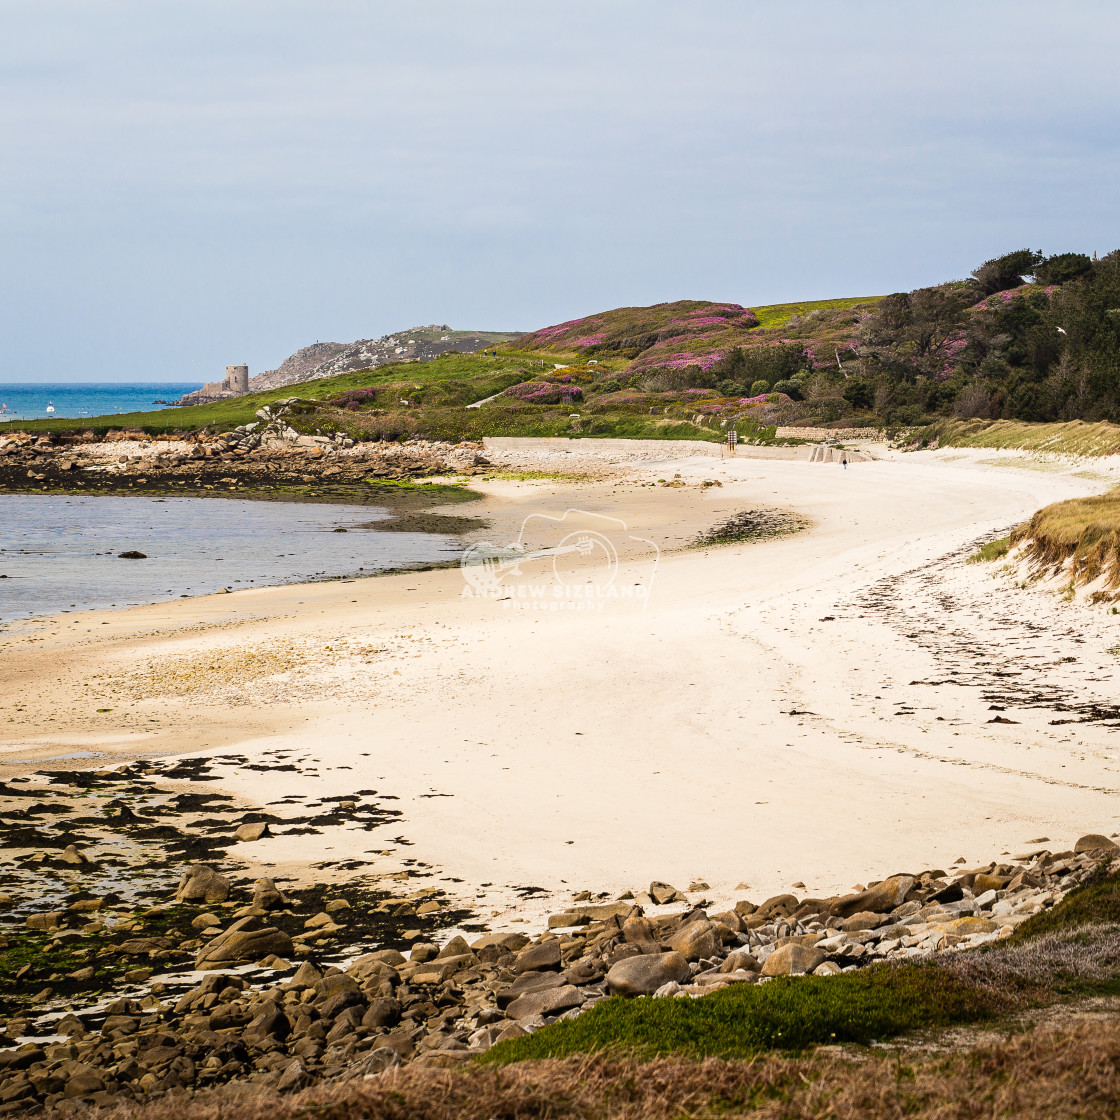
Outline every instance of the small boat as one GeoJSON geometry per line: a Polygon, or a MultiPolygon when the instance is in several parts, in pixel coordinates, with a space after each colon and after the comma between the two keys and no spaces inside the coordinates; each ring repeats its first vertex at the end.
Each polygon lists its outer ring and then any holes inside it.
{"type": "Polygon", "coordinates": [[[53,414],[55,412],[55,408],[52,403],[48,402],[45,412],[49,414],[53,414]]]}

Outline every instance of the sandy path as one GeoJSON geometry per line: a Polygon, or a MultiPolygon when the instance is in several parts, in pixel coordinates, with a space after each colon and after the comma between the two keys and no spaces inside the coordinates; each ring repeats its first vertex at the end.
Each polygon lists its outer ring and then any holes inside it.
{"type": "MultiPolygon", "coordinates": [[[[83,743],[82,719],[47,736],[58,696],[94,698],[112,676],[122,714],[97,749],[150,750],[234,748],[242,759],[297,764],[298,770],[255,771],[236,761],[219,767],[223,787],[256,803],[369,791],[396,797],[403,820],[379,832],[272,838],[252,845],[252,856],[283,871],[315,861],[360,858],[388,871],[411,859],[430,866],[443,887],[489,910],[507,911],[517,886],[557,891],[641,889],[654,877],[682,885],[702,877],[718,899],[746,881],[754,898],[802,883],[812,895],[837,892],[873,873],[985,858],[1047,836],[1059,847],[1086,832],[1120,828],[1117,734],[1100,723],[1049,725],[1064,698],[1117,698],[1117,619],[993,581],[991,569],[944,559],[1051,501],[1104,489],[1111,467],[1087,479],[1073,467],[1044,471],[978,466],[979,454],[913,454],[856,466],[704,459],[632,468],[643,479],[682,475],[685,488],[492,484],[497,541],[529,511],[556,512],[577,504],[626,519],[630,533],[672,546],[733,509],[786,505],[812,518],[814,528],[789,539],[663,554],[648,602],[608,602],[601,611],[536,611],[464,595],[458,571],[249,592],[33,627],[6,635],[1,654],[9,681],[20,671],[26,710],[3,748],[10,759],[83,743]],[[259,679],[239,680],[230,664],[247,649],[281,661],[261,664],[259,679]],[[1001,706],[1014,724],[992,724],[990,689],[1010,683],[1020,690],[1001,706]],[[963,684],[917,684],[956,675],[963,684]],[[722,488],[699,489],[706,478],[721,478],[722,488]]],[[[635,545],[615,585],[646,580],[648,560],[635,545]]]]}

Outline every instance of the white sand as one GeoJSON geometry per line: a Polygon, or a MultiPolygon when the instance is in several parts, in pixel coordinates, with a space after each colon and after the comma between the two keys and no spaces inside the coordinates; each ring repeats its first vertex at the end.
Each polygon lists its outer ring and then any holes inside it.
{"type": "MultiPolygon", "coordinates": [[[[1120,829],[1117,733],[1097,723],[1050,725],[1063,714],[1046,698],[1062,688],[1081,700],[1120,698],[1120,617],[1014,587],[992,567],[942,559],[1013,525],[1047,502],[1106,489],[1117,466],[1059,463],[1034,471],[1027,457],[956,451],[905,455],[856,466],[704,459],[627,468],[644,480],[681,474],[690,486],[674,489],[618,484],[488,483],[498,542],[529,512],[561,513],[568,504],[615,514],[636,534],[672,546],[729,512],[758,505],[789,506],[812,519],[812,528],[788,539],[662,554],[648,606],[610,602],[600,613],[519,611],[468,597],[458,570],[251,592],[29,625],[7,632],[0,648],[7,697],[19,688],[26,712],[0,709],[0,750],[5,761],[90,749],[134,758],[138,749],[229,752],[299,763],[298,772],[223,768],[222,787],[256,804],[370,789],[397,797],[401,820],[372,832],[339,828],[320,836],[276,837],[237,849],[283,874],[322,860],[372,859],[370,871],[394,871],[412,859],[432,870],[428,883],[511,918],[515,887],[539,886],[552,897],[519,908],[530,916],[582,889],[614,893],[662,878],[682,887],[702,877],[712,898],[763,897],[804,882],[796,893],[830,894],[886,873],[1019,853],[1042,836],[1056,850],[1086,832],[1120,829]],[[994,724],[986,692],[1002,683],[1040,693],[1039,707],[1003,704],[1014,724],[994,724]],[[280,679],[240,680],[235,658],[248,649],[282,660],[280,679]],[[723,487],[700,490],[696,482],[721,478],[723,487]]],[[[637,553],[618,583],[645,563],[637,553]]]]}

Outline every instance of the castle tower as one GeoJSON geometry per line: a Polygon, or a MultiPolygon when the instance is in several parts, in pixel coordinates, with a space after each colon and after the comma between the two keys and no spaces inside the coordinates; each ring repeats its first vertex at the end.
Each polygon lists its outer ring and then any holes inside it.
{"type": "Polygon", "coordinates": [[[248,367],[246,363],[239,365],[226,365],[225,370],[225,382],[228,390],[238,393],[245,393],[249,392],[248,379],[248,367]]]}

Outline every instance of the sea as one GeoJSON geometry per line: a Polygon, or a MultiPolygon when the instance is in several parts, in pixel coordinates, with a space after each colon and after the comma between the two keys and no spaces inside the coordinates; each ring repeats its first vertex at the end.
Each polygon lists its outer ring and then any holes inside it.
{"type": "Polygon", "coordinates": [[[157,382],[131,383],[0,383],[0,421],[60,418],[88,418],[142,411],[156,411],[165,406],[155,402],[174,402],[187,393],[201,388],[201,383],[157,382]]]}
{"type": "Polygon", "coordinates": [[[380,507],[242,500],[227,498],[2,494],[0,498],[0,625],[31,617],[95,609],[120,608],[238,589],[339,578],[361,578],[387,569],[426,565],[456,559],[463,547],[455,537],[378,528],[392,513],[380,507]],[[143,559],[122,558],[124,552],[143,553],[143,559]]]}

